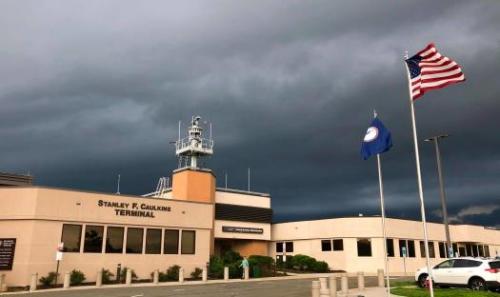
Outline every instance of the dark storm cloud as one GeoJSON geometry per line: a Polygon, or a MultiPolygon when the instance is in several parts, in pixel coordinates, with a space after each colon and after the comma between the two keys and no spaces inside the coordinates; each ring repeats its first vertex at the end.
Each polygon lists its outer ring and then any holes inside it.
{"type": "MultiPolygon", "coordinates": [[[[378,213],[378,186],[375,160],[361,161],[358,154],[360,142],[375,107],[393,134],[395,145],[391,152],[383,155],[387,210],[389,215],[418,218],[419,212],[406,80],[402,59],[405,49],[412,54],[434,40],[440,50],[460,63],[468,79],[466,83],[428,94],[416,103],[418,130],[421,139],[442,132],[454,135],[441,143],[450,213],[459,222],[499,225],[498,210],[480,213],[481,207],[500,205],[500,138],[498,134],[500,107],[497,73],[500,62],[500,5],[487,1],[433,1],[431,11],[420,1],[348,1],[299,1],[139,2],[117,1],[45,2],[5,1],[0,4],[0,135],[1,171],[32,172],[39,184],[114,192],[116,175],[122,173],[122,191],[138,194],[152,191],[159,176],[169,175],[177,164],[170,141],[177,138],[177,120],[188,121],[191,115],[199,114],[213,123],[217,154],[205,163],[217,173],[221,187],[225,171],[229,173],[229,187],[246,188],[246,167],[252,167],[252,189],[271,193],[276,220],[378,213]]],[[[421,142],[424,190],[430,218],[439,219],[439,204],[433,147],[421,142]]]]}

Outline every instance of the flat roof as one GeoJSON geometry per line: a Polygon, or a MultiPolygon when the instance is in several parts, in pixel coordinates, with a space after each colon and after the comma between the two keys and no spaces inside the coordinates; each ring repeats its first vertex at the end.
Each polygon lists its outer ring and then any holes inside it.
{"type": "MultiPolygon", "coordinates": [[[[347,216],[335,217],[325,218],[313,219],[295,220],[275,222],[272,222],[273,225],[279,224],[296,223],[308,222],[317,221],[322,221],[336,219],[351,219],[358,218],[356,219],[371,218],[380,218],[380,215],[364,215],[362,216],[347,216]]],[[[495,227],[491,226],[486,226],[473,224],[455,223],[448,223],[449,225],[458,226],[469,226],[482,227],[486,229],[495,230],[500,230],[500,228],[495,227]]],[[[387,217],[386,215],[386,219],[400,220],[416,222],[422,222],[419,220],[406,218],[396,217],[387,217]]],[[[427,223],[438,224],[443,224],[443,222],[435,221],[429,221],[427,218],[427,223]]]]}

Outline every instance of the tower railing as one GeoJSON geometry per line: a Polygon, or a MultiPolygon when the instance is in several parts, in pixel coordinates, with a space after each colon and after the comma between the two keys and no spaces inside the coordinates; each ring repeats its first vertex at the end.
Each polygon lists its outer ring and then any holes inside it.
{"type": "Polygon", "coordinates": [[[177,155],[182,152],[191,150],[198,151],[198,150],[206,152],[210,152],[213,150],[214,142],[214,141],[210,139],[202,138],[198,139],[196,144],[195,142],[193,146],[192,140],[188,137],[187,137],[177,141],[175,145],[176,145],[176,151],[177,155]]]}

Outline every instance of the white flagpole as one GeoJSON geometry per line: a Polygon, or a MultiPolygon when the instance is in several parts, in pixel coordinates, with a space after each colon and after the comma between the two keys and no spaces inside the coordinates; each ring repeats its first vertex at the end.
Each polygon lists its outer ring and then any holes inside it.
{"type": "MultiPolygon", "coordinates": [[[[434,297],[432,268],[431,270],[429,255],[429,251],[428,238],[426,220],[424,199],[423,196],[423,190],[420,165],[419,152],[418,140],[416,128],[416,124],[414,106],[412,98],[411,78],[408,66],[405,60],[403,62],[406,68],[408,81],[409,95],[409,99],[411,114],[413,135],[415,154],[417,173],[418,186],[422,220],[424,235],[424,247],[425,251],[427,271],[429,276],[429,286],[430,296],[434,297]]],[[[406,52],[405,59],[408,59],[408,55],[406,52]]]]}
{"type": "Polygon", "coordinates": [[[386,283],[387,289],[386,287],[387,296],[389,297],[390,295],[390,285],[388,265],[387,243],[387,239],[385,221],[384,195],[383,188],[382,174],[381,165],[380,154],[377,154],[377,160],[379,180],[380,197],[381,213],[382,221],[383,237],[384,253],[385,269],[386,279],[386,283]]]}

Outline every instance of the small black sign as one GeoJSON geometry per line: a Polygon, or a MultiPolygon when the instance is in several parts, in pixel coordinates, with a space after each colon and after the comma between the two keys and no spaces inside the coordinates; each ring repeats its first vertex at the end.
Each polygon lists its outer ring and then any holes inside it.
{"type": "Polygon", "coordinates": [[[13,263],[14,257],[15,252],[16,238],[0,238],[0,270],[12,270],[13,263]]]}
{"type": "Polygon", "coordinates": [[[264,230],[261,228],[243,227],[225,226],[223,226],[222,229],[223,232],[240,233],[259,234],[263,234],[264,230]]]}

